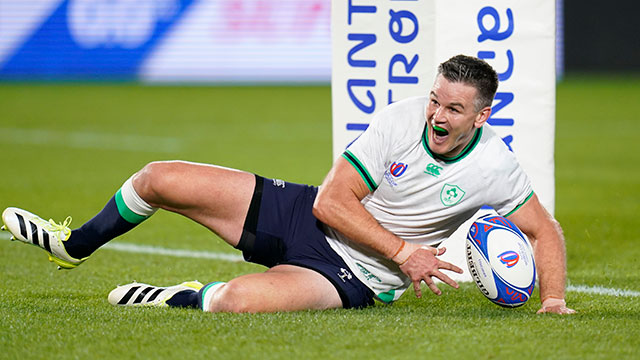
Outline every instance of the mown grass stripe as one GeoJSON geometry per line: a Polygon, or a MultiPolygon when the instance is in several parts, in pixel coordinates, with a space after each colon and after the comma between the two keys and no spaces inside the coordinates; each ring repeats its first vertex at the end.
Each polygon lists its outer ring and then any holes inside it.
{"type": "Polygon", "coordinates": [[[129,243],[116,242],[114,243],[110,243],[104,246],[103,249],[113,250],[117,251],[133,253],[168,256],[186,258],[190,258],[207,259],[228,261],[235,262],[245,261],[241,255],[229,253],[203,251],[175,249],[145,245],[141,245],[129,243]]]}
{"type": "Polygon", "coordinates": [[[622,289],[608,288],[600,286],[572,285],[568,285],[566,289],[569,292],[587,293],[588,294],[604,295],[620,297],[640,297],[640,291],[622,289]]]}
{"type": "Polygon", "coordinates": [[[32,145],[50,147],[58,147],[84,149],[110,150],[139,152],[162,153],[173,154],[183,150],[185,144],[180,139],[171,137],[129,134],[123,134],[99,132],[91,132],[67,131],[47,129],[33,129],[9,127],[0,127],[0,140],[5,143],[11,143],[19,145],[32,145]]]}

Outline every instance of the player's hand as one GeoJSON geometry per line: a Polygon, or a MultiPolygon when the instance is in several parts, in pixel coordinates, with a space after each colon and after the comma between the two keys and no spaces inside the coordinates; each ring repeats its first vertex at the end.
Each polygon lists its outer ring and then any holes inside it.
{"type": "Polygon", "coordinates": [[[543,301],[542,306],[537,312],[537,314],[547,313],[564,314],[572,314],[576,313],[576,311],[567,307],[564,299],[561,299],[550,297],[543,301]]]}
{"type": "Polygon", "coordinates": [[[416,248],[404,263],[400,265],[400,269],[410,278],[413,284],[416,297],[421,298],[422,294],[420,284],[423,280],[435,295],[441,295],[441,291],[436,285],[433,279],[434,276],[447,284],[455,288],[460,286],[444,273],[440,271],[441,269],[450,270],[458,273],[462,273],[461,269],[450,263],[441,260],[436,257],[445,253],[446,248],[437,248],[426,246],[415,245],[411,244],[416,248]]]}

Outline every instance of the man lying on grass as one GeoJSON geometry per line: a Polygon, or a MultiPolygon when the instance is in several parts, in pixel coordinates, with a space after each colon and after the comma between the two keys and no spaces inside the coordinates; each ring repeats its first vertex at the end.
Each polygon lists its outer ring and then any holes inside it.
{"type": "Polygon", "coordinates": [[[15,239],[41,247],[49,253],[49,260],[68,270],[81,264],[102,245],[133,228],[161,208],[185,216],[210,229],[230,245],[242,251],[245,260],[269,267],[265,272],[243,275],[226,282],[212,282],[205,285],[192,281],[169,287],[159,287],[135,282],[115,289],[109,294],[109,302],[115,305],[136,305],[193,307],[212,312],[267,312],[338,308],[360,308],[372,305],[375,299],[385,303],[394,303],[412,284],[417,298],[422,296],[420,285],[423,280],[434,294],[442,294],[434,282],[434,277],[455,288],[459,285],[440,270],[462,272],[461,268],[437,258],[447,250],[436,247],[485,204],[514,222],[529,238],[534,246],[542,303],[539,312],[572,313],[564,301],[566,275],[565,248],[560,226],[541,205],[526,175],[508,148],[486,123],[498,84],[497,74],[485,61],[459,54],[440,65],[433,87],[427,96],[410,98],[390,105],[376,115],[368,128],[335,163],[320,187],[295,184],[222,167],[178,161],[150,163],[127,180],[101,211],[81,227],[71,231],[69,218],[59,225],[17,208],[7,208],[2,215],[5,226],[15,239]]]}

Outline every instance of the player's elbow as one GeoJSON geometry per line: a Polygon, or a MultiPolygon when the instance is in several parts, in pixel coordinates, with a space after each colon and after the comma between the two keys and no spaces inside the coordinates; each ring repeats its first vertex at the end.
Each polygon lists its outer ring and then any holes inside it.
{"type": "Polygon", "coordinates": [[[535,249],[538,246],[540,241],[544,243],[551,242],[555,243],[557,247],[564,248],[564,237],[562,228],[559,222],[550,216],[546,220],[535,229],[535,231],[527,233],[527,237],[532,244],[535,249]]]}
{"type": "Polygon", "coordinates": [[[322,222],[326,224],[331,225],[336,217],[336,214],[340,214],[340,204],[335,197],[321,190],[315,200],[313,205],[312,212],[315,217],[322,222]]]}
{"type": "Polygon", "coordinates": [[[542,226],[544,237],[548,237],[557,238],[558,240],[563,242],[564,237],[562,228],[560,224],[553,216],[549,215],[546,222],[542,226]]]}
{"type": "Polygon", "coordinates": [[[317,196],[314,202],[312,209],[312,214],[319,220],[323,222],[327,215],[328,211],[328,205],[324,198],[319,195],[320,196],[317,196]]]}
{"type": "Polygon", "coordinates": [[[551,225],[556,233],[562,238],[563,238],[564,234],[563,235],[563,230],[560,224],[555,218],[551,217],[550,221],[551,223],[551,225]]]}

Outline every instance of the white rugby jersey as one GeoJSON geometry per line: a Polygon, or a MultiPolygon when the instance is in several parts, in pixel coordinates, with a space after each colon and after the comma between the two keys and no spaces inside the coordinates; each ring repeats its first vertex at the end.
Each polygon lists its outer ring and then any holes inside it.
{"type": "MultiPolygon", "coordinates": [[[[373,119],[368,129],[342,154],[357,170],[371,191],[362,201],[363,205],[383,227],[408,242],[435,246],[447,238],[462,224],[484,205],[492,206],[503,217],[514,211],[533,195],[530,181],[500,137],[487,125],[478,130],[467,147],[457,157],[446,159],[433,153],[429,149],[426,122],[426,109],[429,99],[425,96],[411,98],[397,102],[380,111],[373,119]]],[[[372,290],[381,301],[389,303],[398,299],[412,283],[394,262],[385,258],[376,252],[352,241],[333,229],[327,227],[326,231],[328,243],[344,260],[358,278],[372,290]]]]}

